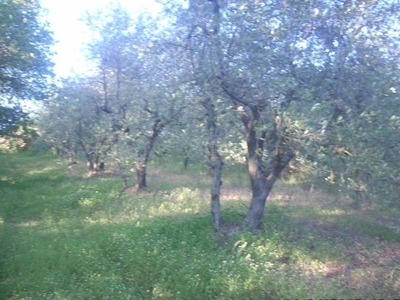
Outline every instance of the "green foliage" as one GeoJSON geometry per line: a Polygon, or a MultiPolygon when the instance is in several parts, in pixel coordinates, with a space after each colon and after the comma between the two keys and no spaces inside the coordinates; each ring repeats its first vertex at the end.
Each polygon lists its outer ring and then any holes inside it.
{"type": "Polygon", "coordinates": [[[20,107],[8,107],[0,106],[0,136],[13,135],[11,134],[15,133],[20,125],[25,125],[23,124],[26,123],[27,116],[28,117],[26,113],[24,113],[20,107]]]}
{"type": "Polygon", "coordinates": [[[360,92],[355,89],[350,90],[355,94],[348,99],[346,103],[340,103],[340,110],[337,103],[323,102],[308,106],[304,109],[294,105],[290,116],[297,120],[291,123],[291,128],[299,142],[297,163],[304,166],[312,176],[308,180],[320,183],[324,181],[331,190],[340,191],[351,196],[355,201],[356,206],[368,205],[374,203],[385,206],[398,206],[398,160],[396,159],[397,147],[399,141],[397,116],[396,112],[399,108],[397,85],[384,78],[372,77],[373,93],[359,101],[360,92]]]}
{"type": "Polygon", "coordinates": [[[35,0],[24,0],[20,1],[12,0],[3,0],[0,3],[0,90],[1,101],[5,97],[9,98],[14,97],[22,99],[30,98],[43,99],[48,91],[48,80],[51,75],[50,48],[53,42],[52,36],[46,25],[41,22],[42,13],[39,1],[35,0]]]}
{"type": "Polygon", "coordinates": [[[35,141],[38,135],[30,120],[28,115],[19,108],[4,107],[0,106],[0,149],[4,151],[14,151],[25,150],[31,146],[35,141]]]}
{"type": "MultiPolygon", "coordinates": [[[[0,2],[0,138],[12,136],[22,127],[25,131],[29,118],[28,114],[22,110],[18,103],[22,99],[33,99],[42,100],[49,95],[49,84],[52,73],[51,69],[53,65],[50,60],[50,48],[53,43],[53,39],[46,25],[39,20],[43,15],[41,10],[39,1],[35,0],[5,0],[0,2]]],[[[28,137],[27,133],[24,138],[28,137]]]]}
{"type": "MultiPolygon", "coordinates": [[[[400,236],[396,229],[386,225],[381,214],[378,227],[371,215],[360,215],[342,204],[334,206],[320,205],[322,194],[308,195],[295,190],[301,205],[279,202],[267,204],[265,228],[257,233],[241,231],[239,214],[243,209],[244,201],[229,197],[222,201],[224,218],[227,222],[224,232],[214,235],[210,216],[206,183],[197,180],[200,172],[194,167],[184,174],[172,158],[166,160],[163,166],[153,164],[150,174],[159,184],[158,189],[140,194],[119,196],[120,184],[116,178],[99,176],[86,178],[67,176],[64,165],[51,156],[34,156],[28,153],[18,154],[1,154],[0,187],[2,194],[0,205],[0,292],[4,299],[242,299],[313,298],[393,297],[398,296],[400,276],[395,261],[400,236]]],[[[227,177],[239,177],[242,169],[231,168],[227,177]]],[[[297,189],[288,185],[277,188],[285,195],[288,188],[297,189]]]]}
{"type": "MultiPolygon", "coordinates": [[[[48,100],[46,104],[46,110],[42,112],[41,117],[38,122],[42,137],[42,142],[45,141],[51,147],[56,150],[63,157],[67,157],[71,163],[76,160],[78,153],[82,153],[85,157],[88,163],[94,165],[96,158],[104,155],[110,147],[110,136],[109,131],[111,131],[107,116],[101,109],[102,103],[101,96],[93,82],[96,80],[92,78],[71,78],[62,80],[62,86],[58,90],[58,95],[48,100]]],[[[88,171],[93,171],[94,166],[92,168],[88,171]]]]}

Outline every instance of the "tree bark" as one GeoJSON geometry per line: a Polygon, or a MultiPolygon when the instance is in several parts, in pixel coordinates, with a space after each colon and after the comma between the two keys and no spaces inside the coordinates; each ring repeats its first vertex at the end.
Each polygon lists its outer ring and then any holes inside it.
{"type": "Polygon", "coordinates": [[[88,158],[87,160],[87,164],[88,172],[94,172],[95,169],[94,162],[92,159],[88,158]]]}
{"type": "Polygon", "coordinates": [[[279,148],[275,154],[273,161],[270,166],[273,169],[267,174],[263,171],[261,162],[259,160],[249,159],[249,164],[248,162],[250,176],[252,185],[252,195],[251,204],[246,217],[245,222],[247,227],[253,230],[257,230],[261,228],[264,215],[264,211],[266,200],[270,193],[276,181],[280,176],[281,173],[295,155],[289,146],[285,150],[282,145],[278,145],[279,148]],[[251,172],[250,169],[255,169],[257,172],[251,172]]]}
{"type": "Polygon", "coordinates": [[[141,156],[135,166],[137,177],[137,182],[135,188],[137,192],[147,187],[146,176],[147,178],[147,167],[148,161],[156,139],[164,127],[164,125],[160,119],[156,119],[153,125],[152,131],[148,137],[147,135],[147,142],[144,148],[141,152],[141,156]]]}
{"type": "Polygon", "coordinates": [[[141,165],[139,162],[136,166],[137,182],[136,186],[136,190],[140,190],[146,188],[147,186],[146,180],[147,170],[147,166],[145,165],[141,165]]]}
{"type": "Polygon", "coordinates": [[[259,138],[256,126],[260,120],[260,113],[261,109],[257,106],[247,106],[247,110],[244,110],[241,103],[235,102],[240,117],[245,127],[248,157],[247,164],[251,183],[252,197],[250,206],[245,221],[245,226],[252,230],[257,230],[261,228],[264,215],[264,211],[266,200],[280,174],[294,156],[292,149],[286,143],[284,137],[278,135],[278,130],[284,131],[283,121],[277,116],[271,119],[273,125],[269,131],[263,130],[259,138]],[[264,164],[263,158],[267,154],[269,158],[264,164]]]}
{"type": "Polygon", "coordinates": [[[210,192],[211,194],[211,213],[213,221],[213,224],[215,231],[219,231],[224,223],[221,212],[220,203],[220,190],[222,182],[222,174],[223,162],[221,157],[218,151],[217,142],[218,137],[217,130],[217,126],[215,120],[215,108],[210,99],[206,99],[203,103],[203,105],[206,109],[207,113],[207,123],[209,134],[209,138],[208,149],[210,157],[211,166],[212,174],[212,183],[210,192]]]}
{"type": "MultiPolygon", "coordinates": [[[[211,158],[213,173],[211,191],[211,212],[215,231],[219,231],[224,223],[221,212],[220,203],[220,189],[222,182],[221,180],[222,176],[222,169],[223,163],[221,158],[217,150],[213,149],[211,154],[211,158]]],[[[214,147],[216,146],[211,146],[214,147]]]]}

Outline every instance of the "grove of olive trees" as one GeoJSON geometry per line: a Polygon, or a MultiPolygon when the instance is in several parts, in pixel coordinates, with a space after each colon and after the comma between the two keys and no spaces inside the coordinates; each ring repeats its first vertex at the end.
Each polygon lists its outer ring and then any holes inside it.
{"type": "Polygon", "coordinates": [[[190,0],[186,5],[173,1],[164,2],[164,11],[155,18],[145,14],[134,20],[121,5],[89,16],[86,21],[95,38],[88,42],[89,57],[98,67],[91,77],[66,80],[56,96],[48,102],[48,114],[60,116],[44,124],[42,129],[48,140],[74,157],[81,152],[86,157],[92,172],[100,160],[107,159],[117,162],[125,188],[133,186],[138,190],[146,187],[147,166],[155,144],[178,145],[188,159],[193,149],[207,146],[212,173],[211,208],[215,230],[219,230],[223,224],[219,195],[225,157],[221,149],[230,142],[238,142],[238,135],[246,144],[246,161],[252,192],[249,208],[243,226],[255,230],[261,227],[264,216],[264,206],[275,183],[287,168],[305,174],[312,180],[323,182],[354,198],[357,205],[372,201],[386,205],[399,205],[396,196],[399,190],[400,166],[397,157],[400,139],[399,24],[400,5],[395,1],[357,0],[273,1],[190,0]],[[130,180],[130,169],[135,169],[136,180],[130,180]]]}

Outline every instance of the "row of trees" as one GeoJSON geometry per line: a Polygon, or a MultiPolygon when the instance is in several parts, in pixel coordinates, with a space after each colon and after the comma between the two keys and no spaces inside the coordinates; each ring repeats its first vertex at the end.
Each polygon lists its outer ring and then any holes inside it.
{"type": "Polygon", "coordinates": [[[212,172],[211,208],[215,230],[219,230],[223,224],[219,198],[223,164],[232,159],[238,161],[245,158],[251,182],[252,197],[244,224],[251,229],[261,228],[266,198],[283,171],[302,172],[349,194],[360,202],[377,200],[382,203],[398,205],[399,167],[397,158],[400,136],[399,93],[399,4],[395,1],[357,0],[265,1],[191,0],[185,6],[179,1],[164,2],[164,12],[154,18],[144,14],[134,19],[120,4],[87,17],[87,24],[93,32],[93,39],[88,42],[88,57],[98,68],[89,76],[65,79],[56,95],[47,101],[41,124],[42,137],[74,161],[79,151],[86,157],[90,172],[100,168],[100,162],[107,159],[116,161],[125,188],[132,186],[131,169],[136,173],[135,189],[146,188],[146,168],[155,144],[178,151],[188,160],[197,149],[206,150],[212,172]]]}

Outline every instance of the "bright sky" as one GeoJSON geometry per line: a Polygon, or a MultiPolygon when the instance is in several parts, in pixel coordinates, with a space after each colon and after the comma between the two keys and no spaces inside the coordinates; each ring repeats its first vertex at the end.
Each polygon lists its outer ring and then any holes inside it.
{"type": "MultiPolygon", "coordinates": [[[[55,65],[54,69],[57,76],[64,77],[75,74],[81,74],[86,71],[89,67],[84,58],[84,43],[89,40],[90,36],[87,31],[85,24],[79,20],[84,16],[86,11],[94,11],[111,3],[116,3],[116,1],[110,0],[41,0],[42,7],[48,10],[47,20],[50,24],[50,28],[54,33],[54,39],[58,42],[54,49],[57,54],[54,59],[55,65]]],[[[134,14],[144,9],[149,9],[155,12],[160,5],[151,0],[120,0],[121,5],[126,8],[134,14]]]]}

